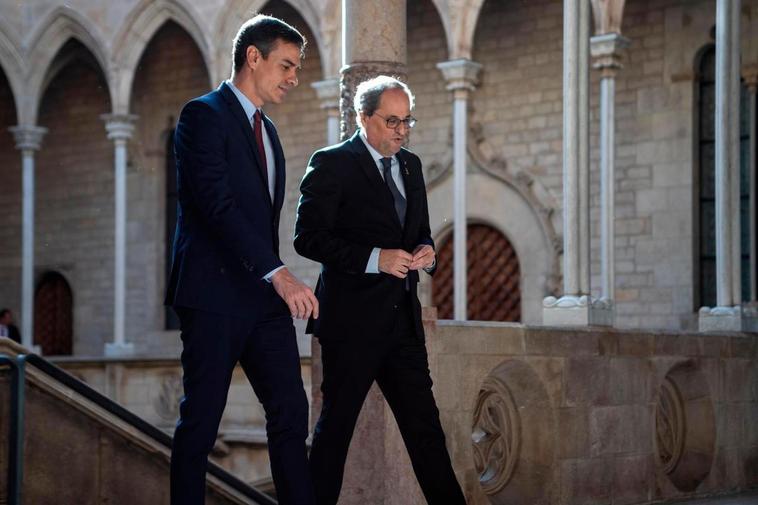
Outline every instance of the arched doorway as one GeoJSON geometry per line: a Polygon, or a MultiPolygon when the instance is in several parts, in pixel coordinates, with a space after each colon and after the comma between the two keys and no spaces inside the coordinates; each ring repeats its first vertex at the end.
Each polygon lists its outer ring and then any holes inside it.
{"type": "Polygon", "coordinates": [[[40,346],[43,355],[71,355],[73,344],[73,301],[72,292],[68,283],[59,272],[48,272],[42,278],[35,293],[34,312],[34,343],[40,346]]]}
{"type": "MultiPolygon", "coordinates": [[[[507,237],[493,227],[482,224],[469,224],[467,228],[467,320],[521,322],[520,264],[515,250],[507,237]]],[[[433,278],[432,287],[432,295],[433,305],[437,306],[439,319],[453,319],[453,235],[449,233],[437,250],[438,269],[433,278]]]]}

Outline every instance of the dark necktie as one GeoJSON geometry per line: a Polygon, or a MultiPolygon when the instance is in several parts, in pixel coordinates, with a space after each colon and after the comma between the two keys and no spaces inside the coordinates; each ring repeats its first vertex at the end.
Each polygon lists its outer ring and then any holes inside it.
{"type": "Polygon", "coordinates": [[[384,180],[389,190],[393,197],[395,210],[401,225],[401,227],[404,226],[406,210],[406,200],[400,192],[392,177],[391,168],[391,163],[392,159],[384,156],[381,160],[383,168],[384,180]]]}
{"type": "Polygon", "coordinates": [[[256,109],[253,118],[253,128],[258,151],[262,162],[261,168],[266,186],[266,190],[268,191],[269,187],[267,162],[262,133],[262,115],[259,109],[256,109]]]}

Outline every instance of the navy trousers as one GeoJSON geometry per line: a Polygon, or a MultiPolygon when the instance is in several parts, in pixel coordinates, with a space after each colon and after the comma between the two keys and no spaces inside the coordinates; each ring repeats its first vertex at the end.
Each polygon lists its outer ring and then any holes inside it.
{"type": "Polygon", "coordinates": [[[285,305],[272,290],[271,306],[260,319],[237,318],[192,309],[178,308],[181,326],[184,397],[180,404],[180,416],[174,436],[171,463],[171,505],[203,505],[205,498],[205,476],[209,454],[215,442],[219,425],[226,403],[228,390],[236,363],[240,363],[254,391],[265,410],[270,464],[279,504],[308,505],[315,503],[307,461],[306,440],[308,433],[308,404],[301,377],[300,362],[292,319],[285,305]]]}

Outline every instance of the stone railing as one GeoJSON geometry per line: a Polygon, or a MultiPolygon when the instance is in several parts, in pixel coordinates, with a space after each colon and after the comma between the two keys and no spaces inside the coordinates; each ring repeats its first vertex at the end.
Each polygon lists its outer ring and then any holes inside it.
{"type": "MultiPolygon", "coordinates": [[[[50,359],[52,362],[143,419],[172,435],[178,415],[178,407],[182,394],[181,365],[178,359],[141,357],[123,359],[66,357],[50,359]]],[[[211,456],[212,460],[245,482],[265,487],[270,482],[270,474],[265,431],[265,415],[242,369],[238,366],[234,371],[226,406],[219,430],[219,434],[211,456]]],[[[310,396],[311,358],[301,358],[301,369],[306,393],[310,396]]]]}

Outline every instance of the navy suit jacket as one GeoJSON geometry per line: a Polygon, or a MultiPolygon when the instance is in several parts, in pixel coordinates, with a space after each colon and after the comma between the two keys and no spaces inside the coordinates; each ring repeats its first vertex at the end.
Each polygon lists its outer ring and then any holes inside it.
{"type": "Polygon", "coordinates": [[[166,304],[235,316],[254,317],[269,304],[273,289],[262,277],[283,264],[279,257],[278,224],[285,191],[285,162],[282,148],[274,124],[266,117],[264,123],[275,153],[276,177],[274,202],[270,197],[261,168],[262,162],[258,153],[251,126],[239,101],[227,84],[223,82],[217,89],[186,104],[180,114],[175,133],[175,146],[179,208],[173,246],[171,271],[167,289],[166,304]]]}
{"type": "MultiPolygon", "coordinates": [[[[298,253],[323,265],[316,288],[316,295],[319,301],[319,318],[310,320],[306,331],[322,339],[341,340],[352,338],[373,340],[384,338],[393,331],[396,311],[407,297],[405,280],[383,273],[364,273],[373,247],[411,251],[421,244],[434,245],[430,231],[427,199],[420,158],[404,148],[397,153],[407,201],[405,222],[402,227],[395,210],[393,198],[380,174],[376,163],[357,132],[352,138],[340,144],[317,151],[313,155],[301,184],[301,194],[296,221],[294,246],[298,253]]],[[[416,337],[423,338],[421,308],[417,295],[419,271],[410,271],[407,278],[416,337]]]]}

